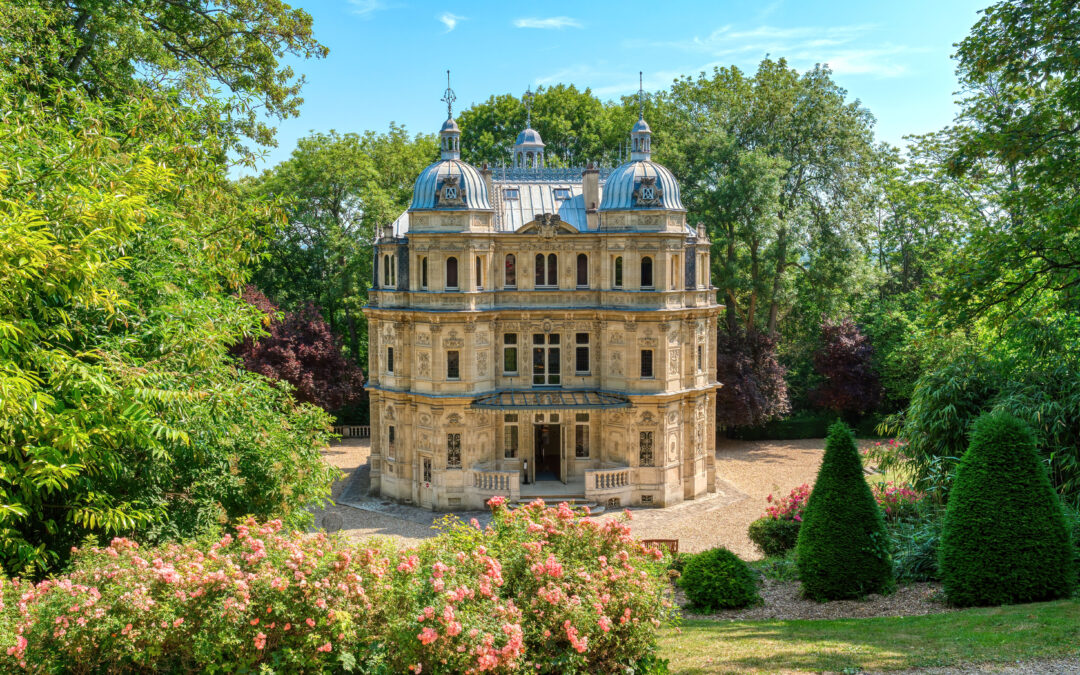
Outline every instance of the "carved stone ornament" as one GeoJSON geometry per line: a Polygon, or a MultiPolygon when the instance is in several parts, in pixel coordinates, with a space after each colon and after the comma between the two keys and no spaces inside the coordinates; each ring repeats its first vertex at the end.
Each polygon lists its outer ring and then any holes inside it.
{"type": "Polygon", "coordinates": [[[477,365],[478,375],[483,376],[487,376],[488,359],[488,355],[486,351],[477,352],[477,365]]]}
{"type": "Polygon", "coordinates": [[[430,427],[432,422],[432,418],[430,414],[426,413],[422,413],[419,417],[419,421],[422,426],[426,427],[430,427]]]}
{"type": "Polygon", "coordinates": [[[384,413],[386,419],[392,421],[395,419],[395,415],[394,410],[392,406],[386,406],[384,413]]]}
{"type": "Polygon", "coordinates": [[[624,345],[624,337],[622,331],[614,331],[609,334],[609,345],[624,345]]]}
{"type": "Polygon", "coordinates": [[[640,418],[640,425],[644,426],[648,426],[655,425],[657,421],[655,415],[652,413],[647,411],[643,412],[640,418]]]}
{"type": "Polygon", "coordinates": [[[672,410],[667,413],[667,424],[673,425],[677,423],[679,416],[677,411],[672,410]]]}
{"type": "Polygon", "coordinates": [[[465,190],[464,186],[460,184],[460,178],[457,176],[449,175],[444,178],[440,186],[437,197],[438,206],[443,207],[460,206],[464,206],[465,190]]]}
{"type": "Polygon", "coordinates": [[[663,190],[661,186],[657,184],[656,177],[643,177],[637,186],[632,195],[636,206],[657,206],[662,204],[663,190]]]}
{"type": "Polygon", "coordinates": [[[447,421],[447,425],[452,426],[460,426],[462,423],[462,418],[460,414],[456,413],[453,413],[448,416],[447,421]]]}
{"type": "Polygon", "coordinates": [[[430,355],[427,351],[418,353],[418,372],[420,377],[430,377],[431,368],[430,359],[430,355]]]}
{"type": "Polygon", "coordinates": [[[486,346],[490,344],[490,334],[487,332],[481,332],[476,335],[475,341],[477,346],[486,346]]]}
{"type": "Polygon", "coordinates": [[[611,366],[613,374],[620,376],[623,374],[622,354],[621,351],[616,350],[611,352],[611,366]]]}
{"type": "Polygon", "coordinates": [[[543,213],[537,219],[538,223],[537,230],[538,235],[544,239],[553,239],[557,236],[559,227],[561,222],[561,217],[557,214],[543,213]]]}
{"type": "Polygon", "coordinates": [[[673,372],[677,372],[679,363],[679,348],[669,349],[669,369],[673,372]]]}
{"type": "Polygon", "coordinates": [[[655,338],[649,337],[639,338],[638,342],[640,347],[655,347],[657,342],[655,338]]]}
{"type": "Polygon", "coordinates": [[[464,347],[464,340],[459,337],[456,330],[451,330],[448,337],[444,338],[442,342],[445,349],[460,349],[464,347]]]}
{"type": "Polygon", "coordinates": [[[416,344],[422,346],[427,346],[431,344],[431,337],[430,333],[426,332],[416,332],[416,344]]]}

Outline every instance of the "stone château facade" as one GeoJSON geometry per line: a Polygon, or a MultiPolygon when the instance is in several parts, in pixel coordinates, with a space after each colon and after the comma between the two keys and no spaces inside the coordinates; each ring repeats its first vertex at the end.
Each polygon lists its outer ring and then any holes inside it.
{"type": "Polygon", "coordinates": [[[460,131],[451,114],[440,131],[441,160],[427,167],[416,180],[410,209],[383,229],[375,245],[375,277],[368,308],[372,491],[384,497],[439,510],[480,508],[494,494],[515,498],[535,494],[583,497],[607,506],[668,505],[704,496],[714,485],[716,325],[720,309],[709,276],[709,243],[703,232],[688,228],[677,182],[668,170],[650,159],[651,130],[643,118],[633,126],[631,161],[615,169],[547,169],[540,134],[528,127],[518,138],[510,168],[480,170],[460,160],[460,131]]]}

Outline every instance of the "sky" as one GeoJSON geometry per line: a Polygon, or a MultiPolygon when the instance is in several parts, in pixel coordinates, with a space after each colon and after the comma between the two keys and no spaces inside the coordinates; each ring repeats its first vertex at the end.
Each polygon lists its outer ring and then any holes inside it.
{"type": "Polygon", "coordinates": [[[313,16],[315,37],[331,50],[326,59],[291,62],[307,79],[300,116],[279,123],[278,146],[269,152],[260,170],[288,158],[298,139],[314,131],[385,131],[393,121],[413,132],[436,132],[445,116],[446,69],[450,69],[457,111],[499,93],[521,94],[529,87],[569,83],[607,100],[638,91],[638,72],[643,70],[645,90],[664,90],[678,77],[732,64],[752,73],[763,57],[784,57],[799,71],[827,62],[836,81],[875,115],[877,139],[901,146],[905,135],[930,132],[949,124],[956,112],[954,44],[964,38],[989,0],[829,0],[735,0],[584,2],[472,2],[405,0],[291,0],[313,16]]]}

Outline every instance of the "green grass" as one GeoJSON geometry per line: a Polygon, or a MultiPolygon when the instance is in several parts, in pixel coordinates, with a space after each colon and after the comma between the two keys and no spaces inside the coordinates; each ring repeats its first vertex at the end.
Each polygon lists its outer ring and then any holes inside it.
{"type": "Polygon", "coordinates": [[[723,622],[703,620],[685,621],[680,628],[667,628],[661,635],[661,656],[670,660],[672,674],[827,671],[890,670],[1080,656],[1080,600],[977,609],[927,616],[863,619],[723,622]]]}

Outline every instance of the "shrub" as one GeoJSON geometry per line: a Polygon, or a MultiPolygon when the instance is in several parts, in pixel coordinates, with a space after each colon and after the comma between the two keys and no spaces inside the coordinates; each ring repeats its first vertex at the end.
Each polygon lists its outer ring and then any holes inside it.
{"type": "Polygon", "coordinates": [[[892,522],[903,520],[909,520],[917,517],[919,505],[924,498],[925,494],[913,489],[909,484],[897,485],[891,481],[874,483],[871,487],[874,497],[886,520],[892,522]]]}
{"type": "Polygon", "coordinates": [[[624,523],[596,524],[578,519],[565,505],[553,510],[539,502],[511,513],[498,505],[491,526],[459,524],[415,549],[398,551],[389,543],[355,542],[322,534],[285,533],[278,522],[242,525],[236,537],[145,550],[129,540],[115,539],[109,547],[76,552],[67,574],[35,585],[15,580],[2,585],[0,671],[61,672],[198,672],[227,664],[241,673],[271,668],[278,672],[547,672],[620,672],[655,665],[655,629],[667,615],[660,572],[662,554],[633,541],[624,523]]]}
{"type": "Polygon", "coordinates": [[[696,555],[686,564],[680,583],[689,599],[698,607],[706,610],[740,608],[761,602],[754,575],[747,564],[727,549],[720,547],[696,555]]]}
{"type": "Polygon", "coordinates": [[[794,520],[779,520],[768,517],[764,517],[752,522],[748,529],[748,535],[751,541],[761,550],[763,554],[770,557],[782,555],[796,546],[801,522],[794,520]]]}
{"type": "Polygon", "coordinates": [[[942,514],[940,508],[925,503],[915,518],[892,521],[888,526],[892,544],[893,565],[895,578],[901,582],[940,581],[938,559],[942,525],[942,514]]]}
{"type": "Polygon", "coordinates": [[[1074,555],[1060,502],[1037,455],[1034,433],[1024,422],[1006,413],[991,413],[978,417],[972,429],[970,447],[960,460],[945,516],[940,549],[940,569],[946,595],[951,603],[962,606],[1010,604],[1045,600],[1069,596],[1075,582],[1074,555]]]}
{"type": "Polygon", "coordinates": [[[869,593],[889,591],[894,585],[887,536],[881,514],[866,481],[853,434],[845,424],[838,422],[829,429],[823,460],[803,517],[797,544],[798,566],[804,594],[813,599],[828,600],[861,597],[869,593]]]}

